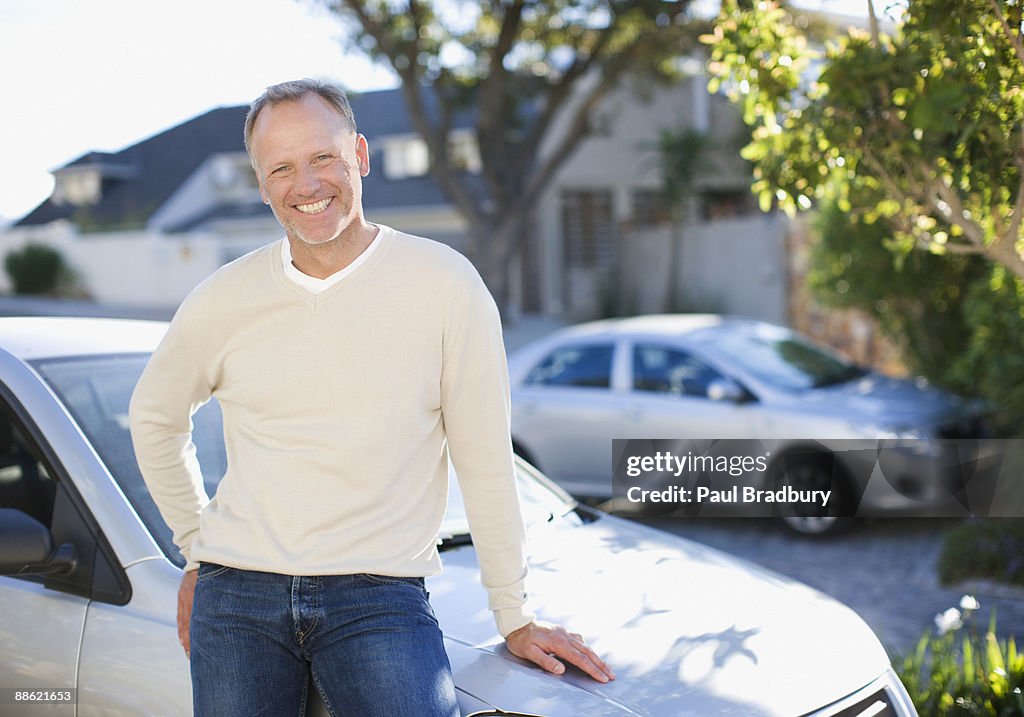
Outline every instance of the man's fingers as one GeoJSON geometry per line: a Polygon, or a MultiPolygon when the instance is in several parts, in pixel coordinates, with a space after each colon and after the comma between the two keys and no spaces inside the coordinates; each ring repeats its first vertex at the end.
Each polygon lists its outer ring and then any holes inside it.
{"type": "Polygon", "coordinates": [[[576,666],[592,678],[603,683],[615,679],[614,672],[586,645],[580,633],[570,633],[560,626],[549,626],[532,623],[506,636],[507,645],[513,654],[533,662],[544,669],[554,674],[564,674],[565,666],[558,658],[576,666]]]}
{"type": "Polygon", "coordinates": [[[544,669],[554,674],[563,674],[565,670],[565,665],[543,650],[535,644],[531,646],[526,657],[544,669]]]}
{"type": "Polygon", "coordinates": [[[558,652],[559,656],[567,660],[598,681],[606,682],[615,678],[614,673],[591,649],[578,640],[573,640],[569,648],[564,652],[558,652]]]}
{"type": "Polygon", "coordinates": [[[194,594],[197,575],[197,571],[189,571],[184,574],[178,593],[177,618],[177,628],[179,640],[188,658],[190,655],[190,620],[193,604],[194,594]]]}
{"type": "Polygon", "coordinates": [[[556,657],[561,658],[576,666],[597,681],[604,682],[614,679],[614,675],[604,662],[588,647],[584,643],[580,637],[566,633],[556,634],[544,648],[536,647],[538,653],[545,655],[546,661],[542,663],[534,659],[539,664],[547,670],[556,674],[563,674],[564,666],[556,657]],[[556,664],[558,669],[553,668],[556,664]]]}

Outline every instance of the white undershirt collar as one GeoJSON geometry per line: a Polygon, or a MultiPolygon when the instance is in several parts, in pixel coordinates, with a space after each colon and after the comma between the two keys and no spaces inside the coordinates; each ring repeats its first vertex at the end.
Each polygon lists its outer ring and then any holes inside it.
{"type": "Polygon", "coordinates": [[[303,273],[293,264],[289,241],[286,236],[281,243],[281,257],[285,276],[296,284],[312,293],[317,294],[329,288],[342,279],[350,274],[365,262],[378,247],[383,233],[379,226],[376,235],[369,246],[350,264],[325,278],[321,279],[303,273]]]}

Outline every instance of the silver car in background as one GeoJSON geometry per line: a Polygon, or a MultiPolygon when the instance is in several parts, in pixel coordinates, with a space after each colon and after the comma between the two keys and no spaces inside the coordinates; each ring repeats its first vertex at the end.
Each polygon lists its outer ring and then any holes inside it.
{"type": "MultiPolygon", "coordinates": [[[[513,442],[517,453],[542,469],[550,478],[574,495],[609,499],[613,495],[612,439],[757,439],[771,442],[773,450],[764,488],[788,483],[804,489],[833,489],[846,496],[863,494],[858,507],[871,512],[910,510],[949,497],[949,487],[938,477],[936,440],[980,437],[985,431],[981,406],[914,380],[888,377],[851,363],[837,353],[789,329],[761,321],[712,315],[653,315],[588,323],[559,330],[514,352],[510,358],[513,442]],[[816,441],[872,441],[876,439],[913,442],[913,450],[890,453],[891,475],[868,486],[851,484],[862,479],[827,450],[812,450],[816,441]]],[[[826,532],[841,521],[834,515],[786,517],[787,524],[802,533],[826,532]]]]}
{"type": "MultiPolygon", "coordinates": [[[[516,472],[530,545],[530,590],[540,616],[583,634],[619,675],[615,682],[601,685],[574,669],[556,678],[510,655],[495,631],[456,483],[440,535],[445,571],[427,582],[453,669],[462,715],[530,714],[551,717],[662,717],[730,715],[777,717],[877,714],[911,717],[916,713],[876,637],[856,614],[832,599],[805,586],[697,544],[577,505],[566,493],[519,460],[516,472]]],[[[157,323],[70,319],[0,319],[0,668],[0,714],[93,717],[191,714],[188,665],[175,633],[176,596],[183,562],[139,475],[127,430],[128,401],[139,374],[166,327],[157,323]]],[[[213,400],[196,413],[194,434],[209,493],[213,494],[225,468],[220,411],[213,400]]]]}

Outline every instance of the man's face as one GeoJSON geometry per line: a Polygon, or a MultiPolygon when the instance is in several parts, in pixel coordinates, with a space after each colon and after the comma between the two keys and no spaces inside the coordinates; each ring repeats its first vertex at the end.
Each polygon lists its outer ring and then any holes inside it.
{"type": "Polygon", "coordinates": [[[310,93],[297,101],[288,101],[265,107],[258,116],[252,132],[251,150],[262,196],[290,237],[312,245],[324,244],[335,239],[351,226],[356,228],[362,223],[361,178],[369,173],[368,153],[365,138],[352,132],[341,117],[324,99],[310,93]]]}

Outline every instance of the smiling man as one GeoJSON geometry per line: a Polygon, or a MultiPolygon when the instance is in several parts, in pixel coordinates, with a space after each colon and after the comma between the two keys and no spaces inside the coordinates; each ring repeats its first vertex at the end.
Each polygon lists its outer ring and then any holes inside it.
{"type": "Polygon", "coordinates": [[[463,257],[444,245],[365,221],[360,180],[370,172],[368,150],[343,93],[330,85],[304,79],[271,87],[251,105],[244,135],[262,195],[286,231],[286,238],[222,267],[186,298],[136,388],[131,405],[131,427],[140,469],[187,562],[179,596],[179,636],[191,659],[195,715],[302,714],[308,673],[333,714],[451,716],[458,714],[451,671],[423,581],[441,569],[436,543],[446,501],[449,454],[459,476],[491,611],[510,651],[556,674],[565,671],[559,656],[603,683],[614,675],[575,633],[535,622],[525,606],[524,532],[516,493],[509,435],[508,384],[498,311],[477,272],[463,257]],[[213,396],[223,408],[228,469],[212,501],[205,492],[191,437],[191,414],[213,396]]]}

